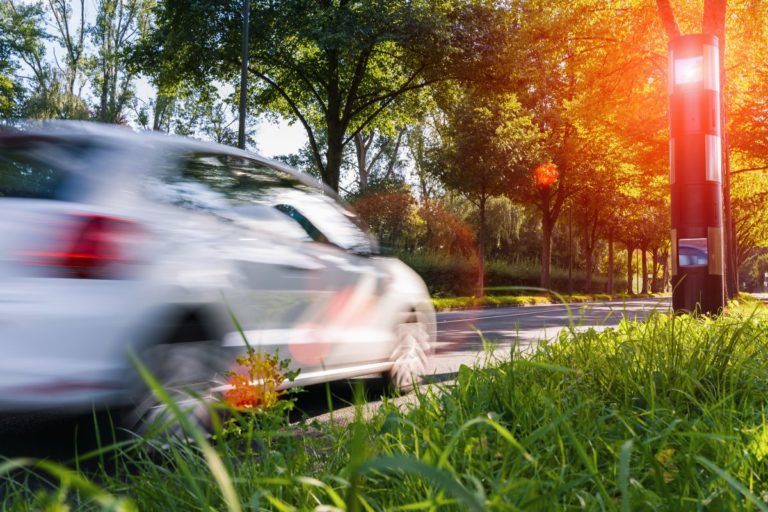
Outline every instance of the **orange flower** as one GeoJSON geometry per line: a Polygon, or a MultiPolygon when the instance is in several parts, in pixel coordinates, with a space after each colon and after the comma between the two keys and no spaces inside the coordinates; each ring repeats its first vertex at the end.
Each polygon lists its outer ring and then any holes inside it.
{"type": "Polygon", "coordinates": [[[546,189],[552,186],[559,178],[559,172],[556,165],[552,163],[544,163],[534,168],[534,181],[537,187],[541,189],[546,189]]]}
{"type": "Polygon", "coordinates": [[[276,355],[271,356],[253,351],[249,351],[246,355],[239,356],[236,360],[238,368],[229,374],[228,382],[231,387],[224,394],[225,401],[232,406],[239,409],[256,409],[265,410],[274,406],[278,401],[282,392],[278,389],[285,379],[276,355]]]}

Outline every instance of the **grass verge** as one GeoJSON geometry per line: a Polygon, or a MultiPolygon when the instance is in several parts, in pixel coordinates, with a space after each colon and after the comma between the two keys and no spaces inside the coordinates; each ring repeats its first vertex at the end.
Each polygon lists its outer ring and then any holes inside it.
{"type": "Polygon", "coordinates": [[[437,311],[445,311],[491,307],[515,307],[531,305],[566,303],[576,303],[596,301],[623,300],[668,296],[670,294],[607,294],[603,293],[595,294],[558,294],[545,292],[532,294],[525,294],[525,290],[531,290],[527,288],[520,288],[521,294],[503,294],[515,291],[513,287],[496,287],[488,290],[490,294],[483,297],[432,297],[432,303],[437,311]]]}
{"type": "Polygon", "coordinates": [[[65,510],[67,506],[87,510],[395,510],[768,510],[768,421],[768,327],[764,312],[744,299],[720,318],[655,315],[646,323],[626,321],[605,331],[563,332],[557,341],[541,345],[533,355],[524,358],[513,350],[503,362],[491,363],[490,357],[481,358],[475,367],[462,366],[454,382],[416,391],[415,404],[404,408],[386,399],[375,417],[363,422],[359,399],[353,424],[288,425],[268,416],[250,415],[209,442],[196,437],[153,452],[143,449],[146,440],[103,449],[113,458],[113,469],[88,473],[33,461],[0,461],[3,510],[65,510]],[[48,473],[54,483],[32,490],[21,467],[48,473]]]}

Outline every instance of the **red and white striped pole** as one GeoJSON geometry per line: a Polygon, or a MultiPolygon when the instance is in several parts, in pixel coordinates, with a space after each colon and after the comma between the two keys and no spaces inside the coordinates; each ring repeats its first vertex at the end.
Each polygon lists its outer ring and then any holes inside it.
{"type": "Polygon", "coordinates": [[[717,314],[725,304],[724,287],[724,261],[722,203],[722,185],[719,88],[719,63],[718,38],[710,35],[697,34],[684,36],[671,40],[669,47],[670,145],[671,220],[673,309],[677,312],[700,312],[710,314],[717,314]]]}

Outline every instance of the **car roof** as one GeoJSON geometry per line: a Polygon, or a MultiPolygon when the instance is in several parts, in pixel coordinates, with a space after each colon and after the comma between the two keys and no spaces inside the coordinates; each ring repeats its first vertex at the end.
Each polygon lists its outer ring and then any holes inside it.
{"type": "Polygon", "coordinates": [[[21,121],[11,125],[0,126],[0,142],[18,137],[47,139],[74,140],[93,142],[97,140],[111,146],[124,148],[128,146],[142,147],[151,146],[161,146],[163,150],[179,153],[197,153],[210,152],[248,158],[281,170],[289,174],[306,185],[321,190],[328,195],[338,198],[337,194],[330,188],[313,177],[276,160],[267,158],[255,153],[230,146],[154,131],[138,131],[126,126],[83,121],[45,120],[47,121],[21,121]]]}

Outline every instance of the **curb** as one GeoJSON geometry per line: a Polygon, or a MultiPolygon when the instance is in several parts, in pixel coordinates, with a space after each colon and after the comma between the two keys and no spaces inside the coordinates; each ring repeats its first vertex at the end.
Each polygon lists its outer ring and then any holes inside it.
{"type": "Polygon", "coordinates": [[[561,304],[573,305],[593,303],[614,302],[620,302],[630,300],[664,298],[672,297],[669,295],[637,295],[628,297],[604,299],[593,299],[581,301],[569,302],[552,301],[533,304],[517,304],[513,303],[505,304],[485,304],[469,306],[461,306],[441,308],[435,307],[436,313],[459,311],[478,310],[508,308],[520,308],[551,305],[563,305],[561,304]]]}

